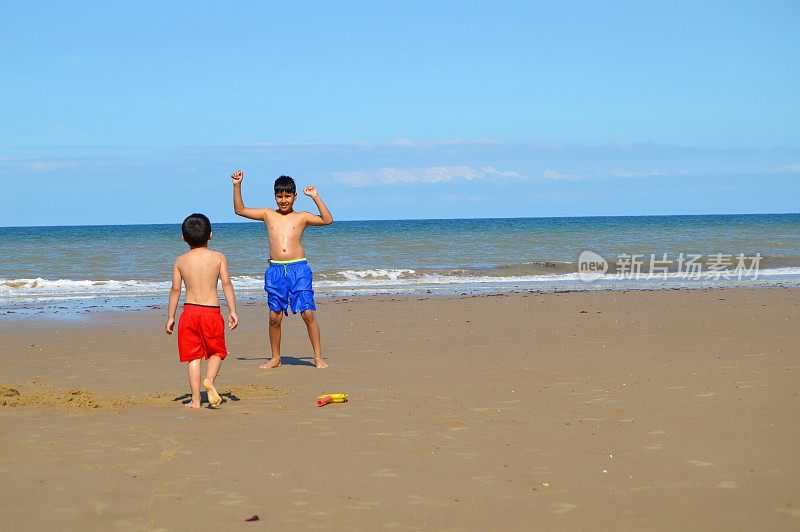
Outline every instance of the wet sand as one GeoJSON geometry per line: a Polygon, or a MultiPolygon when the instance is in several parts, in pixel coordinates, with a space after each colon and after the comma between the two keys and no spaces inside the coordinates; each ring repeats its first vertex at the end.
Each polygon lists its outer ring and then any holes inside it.
{"type": "Polygon", "coordinates": [[[164,309],[91,314],[86,321],[4,320],[0,323],[0,439],[3,524],[12,530],[186,529],[190,527],[300,529],[596,530],[739,529],[790,530],[800,529],[800,290],[778,289],[526,294],[453,298],[383,298],[322,300],[318,312],[329,370],[316,370],[300,316],[284,319],[284,365],[277,370],[258,370],[268,350],[264,304],[247,304],[240,309],[241,328],[228,335],[229,354],[216,385],[225,401],[219,409],[189,410],[180,405],[189,399],[185,365],[179,364],[174,338],[163,334],[164,309]],[[317,408],[315,398],[325,392],[347,392],[350,401],[317,408]],[[258,524],[244,521],[258,514],[258,524]]]}

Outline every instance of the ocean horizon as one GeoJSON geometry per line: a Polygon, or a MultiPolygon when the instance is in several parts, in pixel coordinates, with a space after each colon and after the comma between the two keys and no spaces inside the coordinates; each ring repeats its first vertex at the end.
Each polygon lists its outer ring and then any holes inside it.
{"type": "MultiPolygon", "coordinates": [[[[335,223],[350,222],[403,222],[426,221],[468,220],[549,219],[594,218],[656,218],[660,217],[669,218],[718,216],[787,216],[800,215],[800,212],[751,212],[729,213],[705,213],[671,214],[636,214],[610,215],[606,214],[573,216],[568,215],[558,216],[508,217],[487,217],[483,216],[451,218],[445,217],[405,218],[395,218],[335,219],[335,223]]],[[[70,224],[0,225],[0,229],[58,228],[75,227],[103,227],[175,225],[177,222],[165,222],[145,222],[133,224],[125,223],[70,224]]],[[[214,222],[212,219],[212,224],[261,223],[250,221],[246,222],[238,221],[214,222]]]]}
{"type": "MultiPolygon", "coordinates": [[[[303,239],[318,296],[399,295],[433,294],[448,295],[520,291],[606,290],[725,287],[730,286],[800,286],[800,213],[779,214],[681,215],[385,220],[336,221],[332,226],[307,228],[303,239]],[[600,264],[587,264],[588,255],[600,264]]],[[[180,236],[180,224],[0,227],[0,304],[7,309],[49,309],[72,305],[99,307],[166,301],[173,260],[187,249],[180,236]]],[[[212,223],[214,232],[210,247],[226,254],[238,297],[245,300],[263,298],[263,274],[269,256],[266,232],[261,222],[212,223]]]]}

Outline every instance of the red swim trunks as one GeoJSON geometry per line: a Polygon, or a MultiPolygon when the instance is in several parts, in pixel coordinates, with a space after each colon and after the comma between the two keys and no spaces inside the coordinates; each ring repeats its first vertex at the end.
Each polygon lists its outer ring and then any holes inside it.
{"type": "Polygon", "coordinates": [[[178,346],[181,363],[216,355],[223,359],[227,356],[224,334],[225,326],[224,320],[219,307],[190,304],[184,304],[178,325],[178,346]]]}

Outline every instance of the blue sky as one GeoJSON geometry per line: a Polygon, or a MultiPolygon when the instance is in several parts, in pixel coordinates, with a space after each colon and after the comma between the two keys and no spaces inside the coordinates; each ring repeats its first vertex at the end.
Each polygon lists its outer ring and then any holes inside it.
{"type": "MultiPolygon", "coordinates": [[[[555,216],[800,211],[800,37],[800,4],[793,2],[382,2],[267,2],[19,2],[4,2],[0,30],[0,225],[37,225],[176,222],[192,211],[204,211],[216,221],[233,221],[228,173],[239,166],[246,170],[245,200],[254,206],[272,205],[271,182],[278,174],[294,175],[300,185],[316,183],[338,219],[511,216],[555,216]]],[[[303,197],[297,207],[310,210],[312,203],[303,197]]]]}

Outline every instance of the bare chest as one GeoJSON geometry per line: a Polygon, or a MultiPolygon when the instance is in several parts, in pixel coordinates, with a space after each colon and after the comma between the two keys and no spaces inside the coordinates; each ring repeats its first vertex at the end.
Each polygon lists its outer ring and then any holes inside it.
{"type": "Polygon", "coordinates": [[[270,238],[289,239],[299,239],[302,234],[304,227],[300,219],[294,217],[290,218],[281,217],[265,221],[267,229],[270,238]]]}

